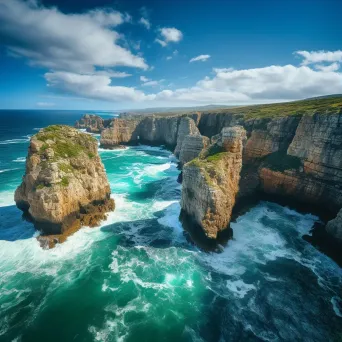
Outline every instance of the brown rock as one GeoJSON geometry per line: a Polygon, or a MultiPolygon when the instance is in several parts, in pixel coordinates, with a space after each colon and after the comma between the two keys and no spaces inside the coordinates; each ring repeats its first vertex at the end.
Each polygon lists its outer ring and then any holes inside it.
{"type": "Polygon", "coordinates": [[[25,173],[22,184],[17,189],[15,193],[15,200],[19,208],[27,212],[33,220],[36,227],[45,234],[63,234],[67,237],[74,228],[88,222],[87,215],[105,218],[104,211],[114,209],[114,202],[110,198],[110,189],[103,165],[97,151],[97,141],[88,134],[80,133],[76,129],[66,126],[49,126],[31,138],[25,173]]]}
{"type": "Polygon", "coordinates": [[[181,205],[183,211],[194,220],[194,222],[200,226],[208,237],[213,239],[217,237],[218,233],[228,227],[235,202],[235,198],[239,188],[240,173],[242,165],[242,155],[243,145],[246,135],[245,130],[241,127],[223,128],[220,138],[217,143],[222,150],[218,153],[207,156],[203,159],[199,158],[195,159],[184,165],[183,172],[183,181],[181,205]]]}

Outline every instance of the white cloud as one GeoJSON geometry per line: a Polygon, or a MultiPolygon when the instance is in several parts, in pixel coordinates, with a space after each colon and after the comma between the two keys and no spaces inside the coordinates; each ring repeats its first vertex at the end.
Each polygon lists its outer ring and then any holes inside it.
{"type": "Polygon", "coordinates": [[[140,81],[143,82],[147,82],[151,80],[149,79],[148,78],[144,76],[140,76],[140,81]]]}
{"type": "Polygon", "coordinates": [[[149,20],[145,18],[142,17],[139,21],[139,23],[146,27],[148,30],[151,28],[151,24],[149,20]]]}
{"type": "MultiPolygon", "coordinates": [[[[259,103],[301,99],[314,96],[337,93],[342,93],[342,73],[336,72],[327,72],[313,69],[307,66],[296,66],[292,65],[278,66],[274,65],[260,68],[236,70],[232,69],[213,69],[214,76],[204,78],[191,87],[173,90],[164,90],[159,92],[147,94],[131,87],[119,87],[112,85],[109,77],[104,75],[81,75],[70,73],[49,73],[45,75],[49,85],[54,88],[88,98],[116,101],[154,102],[156,104],[176,104],[184,103],[188,104],[205,103],[234,104],[259,103]]],[[[145,86],[156,86],[162,82],[143,78],[145,86]]]]}
{"type": "Polygon", "coordinates": [[[45,67],[54,70],[84,73],[93,73],[97,67],[103,67],[110,68],[118,66],[134,67],[144,69],[148,68],[143,58],[132,54],[129,50],[118,45],[119,40],[122,36],[111,28],[131,19],[129,16],[109,9],[100,9],[81,14],[64,14],[54,7],[48,8],[38,5],[34,2],[25,2],[17,0],[0,0],[0,41],[8,48],[11,53],[28,58],[31,64],[45,67]]]}
{"type": "Polygon", "coordinates": [[[105,75],[84,75],[68,72],[50,72],[45,74],[45,77],[48,83],[49,87],[78,95],[84,97],[115,102],[136,101],[140,102],[145,101],[151,98],[151,95],[146,95],[142,92],[132,87],[117,86],[111,85],[111,78],[105,75]]]}
{"type": "Polygon", "coordinates": [[[301,63],[304,65],[314,64],[315,63],[328,62],[332,63],[333,62],[342,62],[342,50],[332,51],[326,51],[323,50],[319,51],[297,51],[294,53],[304,58],[303,62],[301,63]]]}
{"type": "Polygon", "coordinates": [[[156,41],[157,42],[164,47],[170,42],[178,42],[183,39],[183,35],[181,31],[175,28],[161,28],[159,31],[162,38],[162,39],[157,38],[156,41]]]}
{"type": "Polygon", "coordinates": [[[159,83],[159,81],[149,81],[142,84],[144,86],[157,86],[159,83]]]}
{"type": "Polygon", "coordinates": [[[331,72],[339,70],[340,66],[340,64],[336,62],[333,63],[329,65],[325,65],[317,64],[314,65],[316,69],[327,72],[331,72]]]}
{"type": "Polygon", "coordinates": [[[157,38],[155,41],[161,45],[163,47],[164,47],[168,44],[167,43],[157,38]]]}
{"type": "Polygon", "coordinates": [[[167,55],[166,60],[170,60],[174,57],[171,56],[168,56],[167,55]]]}
{"type": "Polygon", "coordinates": [[[200,55],[191,59],[190,60],[189,62],[191,63],[192,62],[199,61],[203,61],[203,62],[208,60],[210,57],[210,55],[200,55]]]}

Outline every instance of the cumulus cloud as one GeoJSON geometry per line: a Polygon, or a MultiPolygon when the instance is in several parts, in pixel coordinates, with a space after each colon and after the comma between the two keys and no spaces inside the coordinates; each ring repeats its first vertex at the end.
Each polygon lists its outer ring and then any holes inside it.
{"type": "Polygon", "coordinates": [[[149,20],[145,18],[142,17],[139,21],[139,23],[146,27],[148,30],[151,28],[151,24],[149,20]]]}
{"type": "Polygon", "coordinates": [[[133,55],[129,50],[119,45],[120,35],[111,28],[130,20],[130,16],[108,9],[100,9],[81,14],[64,14],[56,8],[48,8],[38,5],[33,1],[25,2],[17,0],[0,0],[0,40],[12,54],[28,58],[31,64],[45,67],[53,70],[86,73],[93,73],[97,67],[104,67],[108,68],[120,66],[134,67],[144,69],[149,68],[142,57],[133,55]]]}
{"type": "Polygon", "coordinates": [[[150,95],[146,95],[142,92],[132,87],[117,86],[111,85],[111,78],[105,75],[84,75],[68,72],[50,72],[45,74],[46,79],[50,88],[61,90],[68,93],[72,93],[84,97],[115,102],[136,101],[142,102],[152,98],[150,95]]]}
{"type": "Polygon", "coordinates": [[[325,50],[317,51],[307,51],[303,50],[301,51],[296,51],[295,54],[300,56],[304,58],[302,62],[303,65],[307,65],[317,63],[326,62],[330,63],[337,62],[342,62],[342,50],[332,51],[323,51],[325,50]]]}
{"type": "Polygon", "coordinates": [[[140,76],[140,81],[143,82],[147,82],[151,80],[149,79],[148,78],[144,76],[140,76]]]}
{"type": "Polygon", "coordinates": [[[160,36],[161,34],[161,39],[157,38],[156,41],[157,42],[162,46],[165,47],[168,43],[173,42],[178,42],[183,39],[183,35],[181,31],[175,28],[162,28],[159,30],[160,36]]]}
{"type": "Polygon", "coordinates": [[[189,62],[191,63],[192,62],[200,61],[204,62],[208,60],[211,56],[209,55],[200,55],[191,59],[190,60],[189,62]]]}
{"type": "Polygon", "coordinates": [[[329,65],[327,65],[315,64],[315,68],[319,70],[327,72],[331,72],[339,70],[340,66],[340,64],[336,62],[333,63],[329,65]]]}
{"type": "MultiPolygon", "coordinates": [[[[274,65],[261,68],[235,70],[230,68],[213,68],[214,76],[205,78],[199,81],[192,87],[173,90],[164,90],[159,92],[148,94],[130,87],[121,87],[113,86],[109,77],[96,75],[80,75],[68,73],[49,73],[45,75],[48,83],[52,87],[78,95],[90,98],[103,99],[110,101],[134,101],[139,102],[154,101],[154,103],[192,103],[205,103],[236,104],[293,100],[334,93],[342,93],[342,73],[329,71],[315,70],[307,66],[298,66],[290,65],[280,66],[274,65]]],[[[141,79],[147,86],[157,85],[159,82],[145,78],[141,79]]]]}

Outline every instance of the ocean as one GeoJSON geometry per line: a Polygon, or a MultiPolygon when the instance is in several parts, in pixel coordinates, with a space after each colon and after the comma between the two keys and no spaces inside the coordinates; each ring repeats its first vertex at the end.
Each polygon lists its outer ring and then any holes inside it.
{"type": "MultiPolygon", "coordinates": [[[[25,158],[30,137],[42,127],[52,124],[73,124],[85,112],[71,111],[0,111],[0,341],[133,341],[209,341],[342,341],[342,269],[332,260],[303,239],[303,234],[308,234],[318,218],[311,214],[302,214],[274,203],[261,202],[231,224],[235,236],[220,253],[203,252],[190,242],[179,221],[181,185],[177,183],[177,161],[171,152],[161,147],[139,146],[110,151],[99,149],[106,170],[117,208],[99,228],[82,228],[62,244],[51,250],[43,250],[36,239],[37,233],[32,224],[22,219],[22,212],[15,207],[13,196],[25,169],[25,158]]],[[[98,113],[107,119],[110,113],[98,113]]]]}

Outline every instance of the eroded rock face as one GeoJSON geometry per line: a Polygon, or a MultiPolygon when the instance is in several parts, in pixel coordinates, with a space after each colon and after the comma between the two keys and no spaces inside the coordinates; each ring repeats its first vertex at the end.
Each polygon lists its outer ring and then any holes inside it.
{"type": "Polygon", "coordinates": [[[21,184],[15,192],[15,201],[18,207],[29,214],[33,220],[36,227],[46,235],[57,235],[46,243],[51,246],[56,242],[62,242],[70,233],[75,231],[83,225],[94,226],[106,217],[106,212],[114,209],[114,202],[110,197],[110,189],[105,170],[97,151],[97,141],[91,136],[70,127],[55,125],[41,130],[31,138],[26,164],[26,171],[21,184]]]}
{"type": "Polygon", "coordinates": [[[109,125],[110,121],[111,120],[105,120],[99,116],[91,114],[85,114],[80,120],[76,121],[75,126],[76,128],[81,129],[85,129],[88,131],[86,132],[95,133],[101,133],[102,130],[109,125]]]}
{"type": "MultiPolygon", "coordinates": [[[[198,129],[194,120],[188,117],[182,117],[179,123],[177,135],[177,144],[174,153],[177,158],[179,158],[185,138],[188,136],[194,135],[198,135],[200,134],[198,129]]],[[[185,146],[187,145],[186,143],[185,146]]]]}
{"type": "Polygon", "coordinates": [[[133,143],[138,141],[140,137],[139,136],[138,127],[141,121],[142,120],[136,119],[113,119],[109,128],[104,129],[101,134],[100,145],[105,148],[116,148],[122,144],[133,143]]]}
{"type": "Polygon", "coordinates": [[[208,238],[215,239],[219,232],[227,228],[230,222],[232,212],[239,187],[240,173],[242,165],[242,157],[243,145],[246,138],[246,132],[241,126],[224,128],[214,144],[208,148],[207,152],[204,157],[199,157],[184,165],[183,172],[183,181],[181,205],[183,211],[192,218],[195,223],[202,228],[208,238]],[[218,153],[210,155],[210,151],[214,151],[218,153]]]}
{"type": "Polygon", "coordinates": [[[192,160],[198,157],[204,149],[208,147],[209,143],[209,138],[206,137],[199,134],[195,135],[188,135],[184,138],[180,152],[179,157],[179,161],[181,165],[183,165],[192,160]]]}
{"type": "Polygon", "coordinates": [[[342,209],[340,209],[335,219],[331,220],[327,223],[326,228],[327,232],[333,237],[337,239],[341,244],[342,242],[342,209]]]}

